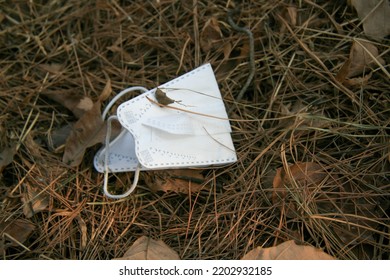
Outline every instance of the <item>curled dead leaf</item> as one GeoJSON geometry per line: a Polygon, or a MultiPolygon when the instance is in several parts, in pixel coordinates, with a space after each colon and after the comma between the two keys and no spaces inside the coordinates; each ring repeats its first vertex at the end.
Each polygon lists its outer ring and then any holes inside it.
{"type": "Polygon", "coordinates": [[[132,246],[127,250],[123,257],[120,258],[116,258],[116,260],[178,260],[180,259],[178,254],[161,240],[157,241],[145,236],[142,236],[134,242],[132,246]]]}
{"type": "Polygon", "coordinates": [[[268,248],[264,248],[258,247],[252,250],[245,255],[241,260],[335,260],[335,258],[327,254],[321,250],[317,248],[311,246],[303,245],[298,245],[292,240],[283,243],[277,246],[268,248]]]}
{"type": "Polygon", "coordinates": [[[351,48],[349,58],[344,64],[335,78],[339,81],[342,82],[347,78],[355,77],[369,71],[373,67],[378,66],[378,64],[384,65],[385,61],[379,56],[378,50],[376,46],[368,42],[360,40],[355,40],[351,48]]]}
{"type": "Polygon", "coordinates": [[[349,0],[350,4],[356,9],[358,16],[363,22],[363,28],[366,35],[374,39],[378,40],[382,39],[388,35],[390,35],[390,2],[387,0],[349,0]]]}
{"type": "MultiPolygon", "coordinates": [[[[81,162],[87,148],[99,143],[104,142],[107,129],[106,123],[102,121],[101,112],[101,105],[99,100],[93,105],[92,109],[87,112],[75,123],[71,132],[65,143],[65,149],[63,157],[63,162],[71,166],[78,166],[81,162]]],[[[111,139],[115,138],[120,133],[121,127],[118,121],[113,121],[112,124],[111,139]]]]}
{"type": "Polygon", "coordinates": [[[92,146],[100,142],[104,139],[104,123],[101,117],[101,106],[100,102],[96,102],[91,109],[87,112],[75,123],[71,132],[65,144],[65,149],[63,157],[63,162],[71,166],[76,166],[80,164],[83,158],[85,152],[87,148],[92,146]]]}

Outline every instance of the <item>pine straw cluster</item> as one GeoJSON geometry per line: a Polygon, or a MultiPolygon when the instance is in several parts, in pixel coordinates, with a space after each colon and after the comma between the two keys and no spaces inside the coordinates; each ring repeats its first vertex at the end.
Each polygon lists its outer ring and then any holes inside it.
{"type": "MultiPolygon", "coordinates": [[[[36,227],[25,243],[6,248],[3,259],[109,259],[122,256],[128,247],[141,235],[162,240],[178,252],[182,259],[237,259],[256,246],[270,247],[291,239],[318,247],[340,259],[389,259],[389,129],[390,111],[389,78],[383,70],[376,69],[367,83],[348,89],[333,79],[348,56],[353,38],[365,38],[356,13],[342,1],[298,1],[298,24],[289,30],[279,18],[285,18],[287,5],[297,1],[241,1],[240,12],[234,19],[239,25],[248,27],[254,34],[256,71],[253,82],[240,102],[235,104],[235,98],[249,75],[247,37],[231,28],[227,22],[227,11],[233,7],[233,1],[174,1],[168,0],[138,1],[70,1],[3,1],[0,5],[0,62],[1,66],[0,115],[1,148],[17,143],[17,152],[12,163],[3,170],[0,185],[1,210],[0,222],[27,219],[36,227]],[[102,175],[97,173],[92,166],[92,157],[99,147],[90,148],[79,168],[69,168],[61,162],[62,151],[49,149],[51,131],[75,120],[71,113],[42,94],[53,92],[89,96],[95,101],[109,79],[115,92],[136,84],[152,88],[209,61],[213,65],[230,117],[244,121],[232,121],[233,136],[239,159],[233,166],[204,170],[210,189],[189,195],[173,193],[151,192],[142,180],[135,193],[125,200],[113,201],[102,197],[102,175]],[[276,169],[298,162],[318,163],[333,179],[333,185],[325,190],[320,188],[321,196],[305,196],[292,192],[290,196],[301,209],[291,216],[283,203],[274,203],[272,184],[276,169]],[[48,195],[48,208],[26,219],[21,198],[30,187],[48,195]],[[220,39],[202,33],[207,21],[214,17],[221,32],[220,39]],[[331,207],[320,208],[317,200],[325,196],[331,207]]],[[[111,185],[127,188],[133,174],[117,174],[110,177],[111,185]]],[[[388,40],[376,45],[386,61],[390,61],[388,40]]]]}

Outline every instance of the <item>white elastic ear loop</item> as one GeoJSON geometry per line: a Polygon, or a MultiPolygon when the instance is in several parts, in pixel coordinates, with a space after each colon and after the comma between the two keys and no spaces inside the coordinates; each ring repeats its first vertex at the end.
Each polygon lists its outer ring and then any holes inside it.
{"type": "MultiPolygon", "coordinates": [[[[126,197],[132,193],[137,185],[139,179],[140,169],[140,165],[137,166],[134,177],[133,182],[130,188],[124,193],[119,195],[115,195],[111,194],[108,190],[108,177],[109,169],[108,165],[109,157],[109,150],[111,134],[111,124],[113,120],[118,120],[118,116],[110,116],[107,120],[107,128],[105,140],[104,168],[104,178],[103,191],[106,196],[113,199],[121,199],[126,197]]],[[[106,107],[102,114],[102,119],[104,120],[109,110],[116,101],[125,94],[132,91],[139,90],[144,92],[149,91],[143,87],[130,87],[132,88],[125,89],[112,99],[106,107]]]]}
{"type": "Polygon", "coordinates": [[[116,101],[122,97],[126,93],[138,90],[142,91],[143,93],[148,91],[149,90],[145,88],[140,86],[134,86],[136,87],[131,87],[124,90],[117,94],[107,105],[102,114],[102,117],[103,121],[104,121],[108,113],[108,112],[116,101]]]}

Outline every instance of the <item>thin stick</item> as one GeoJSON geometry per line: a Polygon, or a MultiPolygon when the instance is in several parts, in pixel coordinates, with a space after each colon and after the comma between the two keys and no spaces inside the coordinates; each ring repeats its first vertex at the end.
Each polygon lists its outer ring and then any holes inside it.
{"type": "Polygon", "coordinates": [[[238,13],[239,9],[236,9],[228,11],[228,16],[227,18],[228,22],[234,30],[245,33],[248,35],[249,41],[249,48],[250,46],[249,55],[249,61],[250,71],[247,80],[245,84],[239,93],[236,99],[236,102],[239,102],[241,100],[247,89],[251,83],[254,76],[255,70],[254,49],[254,40],[253,35],[250,29],[243,27],[238,26],[233,20],[232,18],[233,14],[238,13]]]}
{"type": "Polygon", "coordinates": [[[165,105],[157,102],[153,100],[146,96],[145,96],[150,102],[161,107],[172,109],[188,113],[202,116],[222,120],[234,121],[239,122],[258,122],[258,120],[251,120],[233,119],[226,118],[210,115],[191,111],[175,107],[169,105],[165,105]]]}

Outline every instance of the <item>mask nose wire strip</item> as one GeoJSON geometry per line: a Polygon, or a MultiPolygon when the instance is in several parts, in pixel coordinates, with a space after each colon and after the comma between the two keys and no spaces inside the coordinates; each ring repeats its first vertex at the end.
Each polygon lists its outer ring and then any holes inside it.
{"type": "MultiPolygon", "coordinates": [[[[133,182],[131,186],[125,193],[118,195],[111,194],[108,190],[108,177],[109,169],[108,165],[109,157],[109,150],[111,134],[111,124],[113,120],[118,120],[118,116],[110,116],[107,120],[107,128],[105,140],[104,168],[104,176],[103,191],[106,196],[113,199],[121,199],[126,197],[132,193],[137,185],[139,177],[140,171],[140,165],[137,166],[133,180],[133,182]]],[[[106,117],[110,109],[117,100],[125,94],[132,91],[139,90],[143,92],[149,91],[143,87],[132,87],[122,91],[109,102],[102,114],[103,122],[106,117]]]]}

